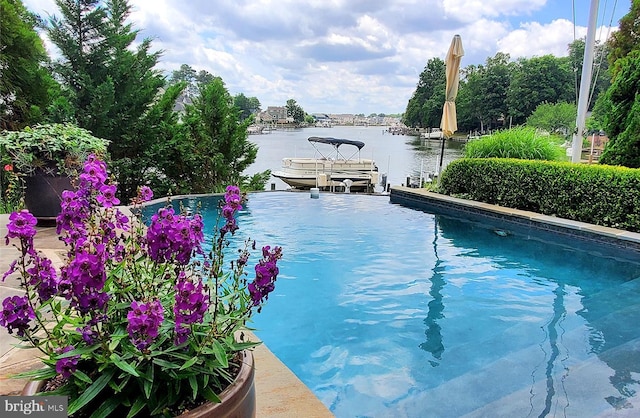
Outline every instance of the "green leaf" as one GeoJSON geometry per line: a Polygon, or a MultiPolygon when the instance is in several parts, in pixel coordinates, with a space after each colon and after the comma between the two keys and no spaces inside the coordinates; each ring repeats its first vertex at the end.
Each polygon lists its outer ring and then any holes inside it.
{"type": "Polygon", "coordinates": [[[146,401],[138,397],[132,406],[126,418],[130,418],[134,416],[140,412],[146,405],[146,401]]]}
{"type": "Polygon", "coordinates": [[[100,405],[96,411],[91,414],[91,418],[106,418],[121,404],[121,400],[115,396],[110,397],[104,402],[100,405]]]}
{"type": "Polygon", "coordinates": [[[224,348],[217,340],[213,340],[212,345],[214,349],[214,355],[223,368],[227,368],[228,366],[228,362],[225,349],[224,348]]]}
{"type": "Polygon", "coordinates": [[[68,414],[72,415],[95,398],[109,382],[112,378],[116,370],[111,369],[100,375],[75,401],[73,401],[68,407],[68,414]]]}
{"type": "Polygon", "coordinates": [[[75,377],[87,383],[91,384],[93,381],[90,377],[83,372],[79,370],[77,370],[73,373],[74,377],[75,377]]]}
{"type": "Polygon", "coordinates": [[[220,403],[221,401],[219,397],[215,394],[211,388],[207,387],[203,390],[202,394],[208,401],[216,403],[220,403]]]}
{"type": "Polygon", "coordinates": [[[33,370],[16,374],[11,376],[13,378],[25,379],[34,380],[46,380],[55,377],[57,373],[54,368],[46,368],[33,370]]]}
{"type": "Polygon", "coordinates": [[[194,400],[197,396],[198,390],[198,385],[196,377],[192,375],[193,376],[189,376],[188,380],[192,390],[192,397],[194,400]]]}
{"type": "Polygon", "coordinates": [[[115,353],[112,353],[110,357],[110,358],[117,367],[126,372],[136,377],[140,377],[139,373],[137,371],[134,366],[127,362],[123,360],[120,356],[115,353]]]}
{"type": "Polygon", "coordinates": [[[153,359],[153,363],[158,365],[166,369],[177,369],[181,366],[178,365],[162,359],[156,359],[153,359]]]}
{"type": "Polygon", "coordinates": [[[179,370],[184,370],[190,367],[196,363],[199,359],[198,356],[194,356],[182,365],[179,370]]]}

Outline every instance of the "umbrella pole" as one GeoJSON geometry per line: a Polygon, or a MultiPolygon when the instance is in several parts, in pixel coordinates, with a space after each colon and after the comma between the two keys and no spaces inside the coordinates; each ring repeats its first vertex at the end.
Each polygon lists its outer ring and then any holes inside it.
{"type": "Polygon", "coordinates": [[[442,142],[441,151],[439,163],[438,174],[438,178],[442,170],[444,153],[446,137],[444,136],[443,135],[442,142]]]}

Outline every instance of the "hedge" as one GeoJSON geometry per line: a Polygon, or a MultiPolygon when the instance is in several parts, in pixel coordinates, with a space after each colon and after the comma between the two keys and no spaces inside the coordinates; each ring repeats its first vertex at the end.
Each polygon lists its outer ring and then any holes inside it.
{"type": "Polygon", "coordinates": [[[512,159],[476,159],[466,158],[451,162],[441,176],[436,191],[440,193],[512,208],[525,210],[553,216],[636,232],[640,232],[640,169],[632,169],[615,166],[578,164],[563,162],[539,161],[512,159]]]}

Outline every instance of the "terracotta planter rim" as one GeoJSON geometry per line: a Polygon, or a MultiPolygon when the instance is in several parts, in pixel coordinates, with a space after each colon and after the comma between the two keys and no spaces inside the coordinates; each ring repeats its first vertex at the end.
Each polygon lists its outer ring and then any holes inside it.
{"type": "MultiPolygon", "coordinates": [[[[204,417],[255,417],[256,413],[255,402],[255,368],[253,352],[250,350],[242,350],[243,359],[238,374],[232,383],[222,392],[219,395],[222,403],[214,403],[208,402],[198,407],[184,413],[178,416],[183,418],[204,417]]],[[[20,394],[23,396],[31,396],[40,391],[45,382],[43,381],[28,381],[20,394]]]]}

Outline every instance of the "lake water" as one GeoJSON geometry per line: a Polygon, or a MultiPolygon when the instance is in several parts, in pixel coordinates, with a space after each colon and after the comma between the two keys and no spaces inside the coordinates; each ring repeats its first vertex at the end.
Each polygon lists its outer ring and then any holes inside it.
{"type": "MultiPolygon", "coordinates": [[[[244,174],[252,174],[269,169],[275,171],[281,169],[282,159],[286,157],[313,157],[315,150],[306,138],[312,136],[331,137],[363,141],[366,145],[361,152],[362,158],[374,158],[381,174],[387,173],[388,181],[391,185],[405,184],[407,177],[419,178],[421,169],[424,175],[437,172],[441,150],[441,142],[436,140],[420,141],[416,136],[392,135],[385,131],[388,127],[379,126],[371,127],[360,127],[338,126],[331,128],[307,128],[292,130],[275,130],[268,134],[250,135],[249,140],[258,145],[259,149],[256,161],[244,174]]],[[[443,168],[451,161],[461,157],[464,144],[456,141],[446,141],[443,162],[443,168]]],[[[275,184],[276,190],[284,190],[289,187],[279,179],[272,177],[265,187],[271,189],[271,183],[275,184]]]]}

